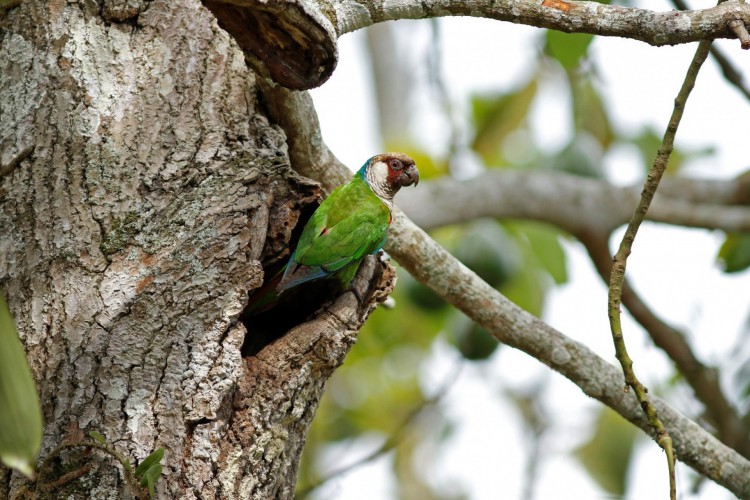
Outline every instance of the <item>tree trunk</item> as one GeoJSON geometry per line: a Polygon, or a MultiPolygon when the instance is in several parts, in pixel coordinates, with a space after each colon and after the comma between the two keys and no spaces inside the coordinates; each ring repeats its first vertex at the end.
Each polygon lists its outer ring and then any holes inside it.
{"type": "MultiPolygon", "coordinates": [[[[159,446],[166,448],[163,477],[157,482],[157,492],[167,498],[292,498],[297,466],[306,433],[327,378],[343,360],[368,312],[388,293],[394,279],[391,269],[374,258],[367,260],[354,283],[357,292],[286,311],[283,322],[271,312],[261,322],[241,316],[250,291],[262,283],[264,266],[282,262],[296,225],[320,197],[320,187],[291,171],[283,133],[269,122],[256,96],[256,77],[245,65],[243,54],[198,1],[110,1],[29,0],[0,15],[0,290],[7,297],[36,378],[46,424],[41,461],[60,443],[85,440],[94,429],[135,464],[159,446]]],[[[52,461],[36,491],[49,498],[115,498],[128,494],[120,467],[105,454],[76,447],[52,461]]],[[[28,485],[21,477],[0,468],[0,495],[17,496],[28,485]]]]}

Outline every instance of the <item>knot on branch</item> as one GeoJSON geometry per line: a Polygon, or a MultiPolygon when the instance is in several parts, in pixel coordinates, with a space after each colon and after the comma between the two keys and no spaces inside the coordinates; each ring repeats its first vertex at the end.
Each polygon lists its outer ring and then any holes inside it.
{"type": "Polygon", "coordinates": [[[234,38],[245,54],[248,64],[260,75],[269,77],[282,86],[294,90],[304,90],[320,86],[330,77],[337,63],[336,33],[330,21],[317,11],[312,11],[296,0],[203,0],[203,4],[215,15],[220,26],[234,38]]]}
{"type": "Polygon", "coordinates": [[[750,49],[750,35],[747,30],[744,23],[741,19],[735,19],[729,22],[729,27],[731,30],[737,37],[740,40],[742,49],[746,50],[750,49]]]}

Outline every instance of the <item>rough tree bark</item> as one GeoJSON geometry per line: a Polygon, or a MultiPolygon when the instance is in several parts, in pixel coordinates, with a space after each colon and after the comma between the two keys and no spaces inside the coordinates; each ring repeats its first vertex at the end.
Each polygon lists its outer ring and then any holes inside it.
{"type": "Polygon", "coordinates": [[[725,1],[714,7],[698,10],[657,12],[639,8],[605,4],[590,1],[540,0],[211,0],[202,1],[217,17],[221,26],[234,36],[255,69],[287,88],[301,90],[317,87],[329,78],[337,63],[337,40],[340,36],[377,23],[392,20],[429,18],[447,16],[474,16],[564,31],[630,38],[657,46],[720,38],[739,38],[743,49],[750,49],[750,35],[745,26],[750,23],[750,6],[743,1],[725,1]]]}
{"type": "MultiPolygon", "coordinates": [[[[88,430],[97,430],[135,463],[160,445],[166,449],[164,476],[156,486],[159,493],[170,498],[291,498],[304,437],[329,374],[341,363],[367,315],[395,281],[391,269],[372,257],[354,280],[358,294],[348,292],[309,311],[293,311],[284,322],[272,316],[262,324],[240,317],[249,292],[262,282],[263,266],[282,260],[296,224],[320,198],[319,186],[290,170],[284,134],[269,122],[256,97],[256,78],[246,65],[241,51],[198,0],[106,2],[27,1],[0,15],[0,289],[6,295],[36,377],[46,425],[41,459],[60,443],[84,439],[88,430]]],[[[124,488],[121,471],[106,455],[68,452],[44,480],[48,484],[88,460],[96,464],[87,474],[43,491],[50,498],[118,498],[124,488]]],[[[0,497],[14,497],[24,488],[24,480],[0,466],[0,497]]]]}
{"type": "MultiPolygon", "coordinates": [[[[258,87],[269,95],[277,91],[247,69],[242,54],[197,0],[178,2],[159,0],[0,0],[0,290],[7,295],[36,374],[47,423],[42,458],[61,442],[84,439],[86,430],[96,429],[134,462],[158,446],[166,447],[165,472],[157,487],[166,498],[287,498],[292,496],[300,450],[326,378],[342,361],[365,317],[393,286],[392,270],[372,258],[356,279],[356,291],[281,316],[247,319],[242,314],[248,291],[260,285],[263,265],[273,266],[284,258],[295,227],[318,199],[319,187],[290,171],[287,142],[295,169],[321,181],[328,190],[347,175],[313,130],[314,114],[307,94],[282,91],[283,99],[257,100],[258,87]],[[266,118],[266,113],[290,132],[288,138],[266,118]]],[[[738,36],[750,48],[750,38],[743,24],[750,16],[747,5],[729,2],[701,11],[659,13],[592,3],[515,1],[379,2],[296,0],[203,0],[245,50],[244,57],[256,70],[294,89],[322,84],[335,68],[337,36],[386,19],[455,15],[477,15],[559,29],[629,37],[660,45],[706,38],[738,36]]],[[[623,391],[618,372],[585,349],[518,309],[464,268],[397,212],[390,249],[408,270],[505,341],[540,359],[646,430],[641,413],[623,391]]],[[[689,420],[659,402],[677,431],[677,453],[697,470],[743,497],[748,495],[748,463],[689,420]]],[[[46,479],[46,497],[109,498],[122,494],[122,475],[107,457],[77,452],[65,454],[46,479]]],[[[24,486],[22,479],[0,468],[0,497],[17,495],[24,486]]]]}

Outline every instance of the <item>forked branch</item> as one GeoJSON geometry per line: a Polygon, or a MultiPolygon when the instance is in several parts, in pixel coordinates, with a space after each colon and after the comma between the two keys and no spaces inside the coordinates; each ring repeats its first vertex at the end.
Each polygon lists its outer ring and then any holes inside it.
{"type": "MultiPolygon", "coordinates": [[[[623,377],[619,370],[598,356],[586,346],[571,339],[515,305],[467,268],[397,210],[386,249],[410,274],[485,328],[499,340],[532,356],[572,381],[588,395],[611,407],[621,415],[650,434],[651,429],[634,396],[623,392],[623,377]]],[[[329,190],[351,176],[351,172],[333,156],[321,139],[318,121],[310,97],[307,93],[292,92],[277,86],[269,86],[265,95],[271,108],[282,112],[272,117],[289,134],[290,154],[293,165],[301,174],[315,178],[329,190]]],[[[697,424],[656,397],[653,402],[667,428],[672,432],[677,456],[701,474],[719,483],[739,497],[750,497],[750,463],[734,450],[726,446],[697,424]]]]}
{"type": "Polygon", "coordinates": [[[608,309],[611,329],[617,358],[621,365],[627,387],[632,388],[653,430],[657,443],[664,449],[668,463],[670,483],[670,497],[676,500],[675,461],[672,439],[658,415],[647,394],[648,390],[638,379],[633,369],[633,362],[628,354],[622,331],[620,308],[622,297],[627,259],[631,252],[633,243],[638,230],[645,217],[660,181],[666,169],[673,147],[674,139],[688,98],[694,86],[699,70],[709,53],[711,41],[701,41],[674,104],[674,109],[656,157],[647,177],[640,201],[627,227],[614,259],[610,279],[608,309]]]}
{"type": "Polygon", "coordinates": [[[250,63],[259,73],[270,77],[287,88],[300,90],[317,87],[329,78],[337,63],[337,39],[342,35],[381,22],[390,20],[431,18],[449,16],[474,16],[573,33],[585,33],[634,39],[656,46],[681,44],[700,40],[741,37],[743,45],[747,43],[745,26],[750,22],[750,4],[728,1],[714,7],[700,10],[656,12],[647,9],[609,5],[592,1],[484,0],[331,0],[202,0],[216,16],[220,25],[235,37],[250,63]]]}

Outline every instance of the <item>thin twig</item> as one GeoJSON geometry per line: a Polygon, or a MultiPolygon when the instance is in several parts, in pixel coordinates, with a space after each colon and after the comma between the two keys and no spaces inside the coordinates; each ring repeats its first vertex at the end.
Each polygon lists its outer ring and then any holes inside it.
{"type": "Polygon", "coordinates": [[[103,451],[118,461],[122,467],[124,479],[132,494],[139,498],[142,496],[142,491],[134,475],[128,459],[118,451],[112,447],[105,444],[94,441],[77,441],[75,442],[63,443],[50,452],[44,459],[39,469],[39,474],[37,480],[37,485],[43,489],[52,488],[56,482],[46,483],[42,481],[53,460],[66,450],[76,448],[93,448],[103,451]]]}
{"type": "Polygon", "coordinates": [[[665,451],[668,463],[670,484],[670,499],[676,500],[675,460],[672,440],[658,416],[647,394],[647,388],[638,380],[633,369],[633,361],[629,356],[625,345],[621,323],[620,308],[626,265],[637,231],[644,219],[666,167],[673,148],[674,139],[689,95],[694,86],[697,75],[710,50],[711,41],[701,41],[674,104],[673,112],[659,150],[645,182],[641,199],[628,225],[614,259],[610,280],[608,309],[611,329],[617,358],[621,365],[627,386],[633,389],[642,407],[655,434],[656,441],[665,451]]]}
{"type": "MultiPolygon", "coordinates": [[[[711,54],[719,66],[726,80],[737,88],[746,98],[750,100],[750,90],[744,83],[742,74],[737,70],[731,62],[718,47],[711,45],[711,54]]],[[[688,5],[682,0],[672,0],[673,5],[679,10],[689,10],[688,5]]]]}
{"type": "Polygon", "coordinates": [[[459,363],[437,392],[429,398],[424,400],[421,404],[412,409],[386,440],[382,444],[382,445],[367,455],[356,461],[312,482],[296,494],[296,498],[300,499],[304,499],[314,491],[326,483],[349,472],[375,460],[389,452],[397,446],[401,441],[407,429],[416,418],[426,409],[439,403],[453,386],[457,380],[464,363],[459,363]]]}
{"type": "Polygon", "coordinates": [[[738,91],[744,95],[746,99],[750,100],[750,89],[746,86],[742,75],[734,66],[719,48],[712,45],[711,50],[712,56],[719,66],[726,80],[737,88],[738,91]]]}
{"type": "Polygon", "coordinates": [[[65,485],[82,477],[91,472],[94,469],[95,465],[90,463],[84,465],[65,474],[56,480],[42,485],[45,490],[52,491],[60,488],[65,485]]]}
{"type": "MultiPolygon", "coordinates": [[[[526,353],[568,378],[586,394],[602,402],[646,432],[651,428],[634,398],[622,393],[622,372],[598,356],[586,346],[561,333],[539,319],[524,311],[483,281],[413,223],[399,210],[395,210],[387,251],[413,276],[486,329],[501,342],[526,353]]],[[[305,92],[292,92],[271,85],[264,97],[269,101],[272,119],[286,131],[290,145],[289,152],[293,167],[302,174],[315,179],[329,190],[351,177],[350,171],[334,157],[321,138],[318,121],[310,96],[305,92]]],[[[675,429],[675,449],[682,460],[701,474],[722,485],[739,497],[750,497],[750,462],[689,419],[658,398],[653,400],[666,424],[675,429]]]]}
{"type": "MultiPolygon", "coordinates": [[[[680,372],[693,390],[697,399],[703,403],[707,419],[716,429],[720,440],[746,457],[750,459],[750,438],[747,427],[723,392],[716,370],[705,365],[697,358],[682,332],[669,325],[655,314],[626,280],[623,285],[622,302],[634,318],[647,332],[656,346],[662,349],[674,362],[680,372]]],[[[608,246],[608,234],[580,234],[576,236],[586,248],[590,257],[601,277],[606,281],[611,275],[612,261],[608,246]]]]}

